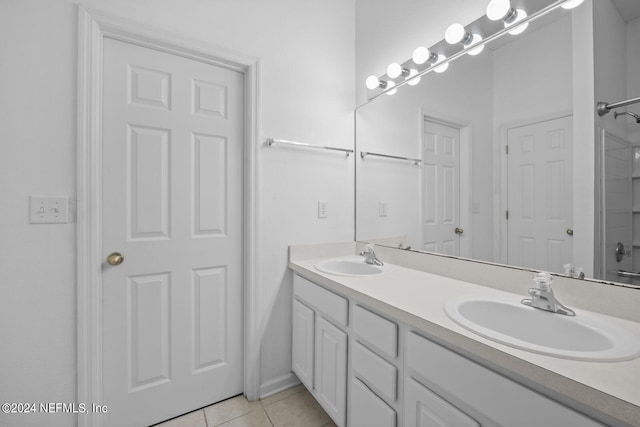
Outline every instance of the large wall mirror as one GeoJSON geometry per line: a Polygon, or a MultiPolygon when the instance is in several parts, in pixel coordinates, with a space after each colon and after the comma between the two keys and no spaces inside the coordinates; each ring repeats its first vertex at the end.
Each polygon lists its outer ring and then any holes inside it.
{"type": "MultiPolygon", "coordinates": [[[[613,102],[640,96],[640,6],[637,0],[596,0],[580,5],[589,12],[558,8],[531,23],[524,33],[515,36],[508,33],[488,43],[481,55],[463,55],[450,63],[447,71],[424,74],[418,84],[401,86],[395,94],[375,96],[356,110],[356,240],[565,274],[567,264],[591,277],[611,282],[635,284],[640,282],[618,272],[640,272],[640,212],[640,181],[634,174],[640,174],[640,125],[630,113],[640,113],[640,102],[599,117],[594,107],[597,101],[613,102]]],[[[538,9],[554,2],[533,1],[538,9]]]]}

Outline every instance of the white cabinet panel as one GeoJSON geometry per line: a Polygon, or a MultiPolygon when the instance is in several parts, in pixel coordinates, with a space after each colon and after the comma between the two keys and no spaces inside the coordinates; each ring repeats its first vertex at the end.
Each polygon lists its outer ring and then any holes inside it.
{"type": "Polygon", "coordinates": [[[313,390],[314,338],[314,320],[315,312],[294,298],[293,307],[293,322],[292,345],[292,370],[309,390],[313,390]]]}
{"type": "Polygon", "coordinates": [[[389,401],[395,401],[397,394],[397,368],[374,353],[358,342],[354,342],[352,350],[352,366],[355,374],[362,380],[389,401]]]}
{"type": "Polygon", "coordinates": [[[346,326],[348,322],[348,300],[309,281],[295,274],[294,279],[294,294],[320,311],[327,318],[342,326],[346,326]]]}
{"type": "Polygon", "coordinates": [[[352,378],[351,383],[351,394],[350,419],[349,427],[396,427],[396,412],[370,390],[360,381],[356,378],[352,378]]]}
{"type": "Polygon", "coordinates": [[[353,314],[353,330],[359,337],[379,350],[384,354],[393,358],[397,357],[398,329],[396,324],[368,310],[356,305],[353,314]]]}
{"type": "Polygon", "coordinates": [[[316,319],[316,338],[315,385],[316,397],[321,405],[338,426],[345,426],[346,403],[347,334],[335,327],[319,315],[316,319]]]}
{"type": "Polygon", "coordinates": [[[479,423],[434,393],[411,378],[408,378],[406,383],[405,406],[405,426],[410,427],[480,427],[479,423]]]}
{"type": "Polygon", "coordinates": [[[412,332],[408,334],[406,359],[407,367],[413,370],[428,383],[454,397],[462,405],[467,413],[481,413],[497,425],[526,427],[551,426],[558,425],[588,427],[603,426],[591,419],[473,362],[412,332]]]}

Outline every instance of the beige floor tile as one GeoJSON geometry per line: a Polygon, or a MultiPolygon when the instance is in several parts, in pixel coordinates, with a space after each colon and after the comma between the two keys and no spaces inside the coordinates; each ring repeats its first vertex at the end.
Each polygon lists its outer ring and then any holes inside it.
{"type": "Polygon", "coordinates": [[[332,421],[330,421],[330,422],[324,425],[323,427],[337,427],[337,425],[332,421]]]}
{"type": "Polygon", "coordinates": [[[243,415],[228,422],[219,425],[218,427],[273,427],[263,408],[259,406],[257,409],[247,414],[243,415]]]}
{"type": "Polygon", "coordinates": [[[197,410],[199,411],[192,412],[182,416],[162,423],[155,426],[156,427],[207,427],[207,424],[205,420],[204,414],[202,410],[197,410]]]}
{"type": "Polygon", "coordinates": [[[214,405],[204,408],[206,419],[208,426],[213,427],[234,419],[258,409],[262,410],[260,403],[258,401],[250,402],[242,395],[224,401],[214,405]]]}
{"type": "Polygon", "coordinates": [[[330,422],[331,420],[307,390],[300,392],[280,400],[265,407],[265,410],[274,427],[321,427],[330,422]]]}
{"type": "Polygon", "coordinates": [[[261,400],[263,406],[267,406],[275,402],[283,399],[292,395],[300,392],[306,390],[303,384],[299,384],[294,386],[261,400]]]}

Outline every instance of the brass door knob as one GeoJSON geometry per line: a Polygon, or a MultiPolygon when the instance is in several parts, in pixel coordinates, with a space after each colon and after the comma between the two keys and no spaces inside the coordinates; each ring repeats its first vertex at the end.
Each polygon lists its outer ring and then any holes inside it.
{"type": "Polygon", "coordinates": [[[567,234],[571,236],[573,236],[574,232],[572,228],[568,228],[566,231],[567,234]]]}
{"type": "Polygon", "coordinates": [[[112,252],[114,253],[109,254],[107,258],[107,263],[113,266],[121,265],[124,260],[124,258],[121,253],[117,252],[112,252]]]}
{"type": "Polygon", "coordinates": [[[455,233],[459,235],[463,234],[464,230],[462,228],[456,227],[455,229],[455,233]]]}

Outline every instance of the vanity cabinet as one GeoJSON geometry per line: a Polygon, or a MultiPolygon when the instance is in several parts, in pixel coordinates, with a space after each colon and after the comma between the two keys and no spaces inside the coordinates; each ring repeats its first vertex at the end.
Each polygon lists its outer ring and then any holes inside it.
{"type": "Polygon", "coordinates": [[[442,427],[513,426],[523,427],[560,426],[600,427],[604,425],[556,401],[489,369],[470,359],[437,343],[425,333],[404,323],[326,289],[296,274],[294,278],[292,366],[294,372],[339,427],[425,427],[437,425],[442,427]]]}
{"type": "Polygon", "coordinates": [[[428,420],[432,419],[449,420],[439,425],[454,426],[519,426],[523,427],[558,426],[604,427],[602,425],[587,417],[480,365],[414,332],[409,332],[407,338],[405,394],[405,414],[408,427],[434,425],[428,420]]]}
{"type": "Polygon", "coordinates": [[[348,337],[345,331],[348,321],[348,300],[321,287],[295,274],[294,282],[292,349],[292,370],[338,426],[342,427],[346,425],[347,357],[347,349],[348,337]]]}

